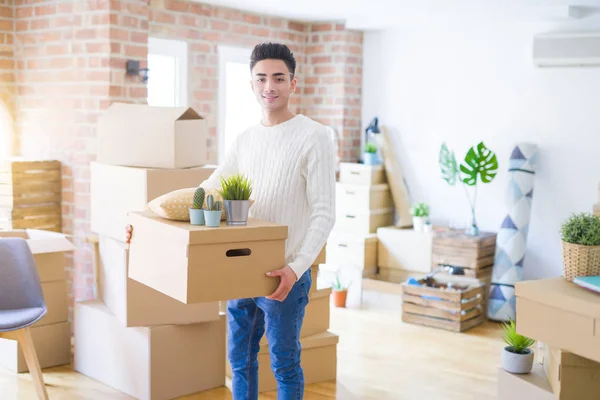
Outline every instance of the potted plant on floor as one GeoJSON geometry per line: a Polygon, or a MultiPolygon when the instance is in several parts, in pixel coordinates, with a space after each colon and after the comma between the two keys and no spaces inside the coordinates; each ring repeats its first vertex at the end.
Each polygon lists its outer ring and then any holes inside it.
{"type": "Polygon", "coordinates": [[[227,225],[247,225],[248,216],[250,205],[250,197],[252,193],[252,182],[242,174],[234,174],[227,178],[221,178],[221,187],[219,190],[219,194],[223,199],[226,215],[227,225]]]}
{"type": "Polygon", "coordinates": [[[589,213],[580,213],[578,214],[573,214],[563,222],[561,229],[562,245],[563,267],[563,277],[571,282],[578,276],[593,276],[600,275],[600,216],[589,213]]]}
{"type": "Polygon", "coordinates": [[[214,195],[208,195],[206,199],[206,207],[204,210],[205,225],[208,227],[219,227],[221,219],[222,211],[222,205],[221,201],[214,201],[214,195]]]}
{"type": "Polygon", "coordinates": [[[194,193],[192,208],[189,208],[190,223],[193,225],[204,225],[205,222],[203,206],[205,198],[205,190],[199,186],[194,193]]]}
{"type": "Polygon", "coordinates": [[[521,335],[516,332],[516,325],[513,319],[508,322],[509,323],[503,322],[503,329],[504,333],[503,338],[507,346],[505,346],[502,352],[502,364],[504,369],[508,372],[518,374],[522,374],[529,373],[532,369],[534,357],[534,351],[530,348],[536,341],[521,335]]]}
{"type": "Polygon", "coordinates": [[[378,164],[377,153],[377,147],[374,143],[370,142],[366,143],[364,152],[363,157],[363,161],[365,165],[376,165],[378,164]]]}
{"type": "Polygon", "coordinates": [[[342,285],[338,276],[336,274],[336,279],[332,287],[332,293],[334,306],[343,308],[346,307],[347,293],[347,288],[342,285]]]}
{"type": "Polygon", "coordinates": [[[410,210],[413,220],[413,227],[415,231],[419,232],[423,232],[429,216],[430,214],[429,206],[425,203],[419,202],[412,206],[410,210]]]}

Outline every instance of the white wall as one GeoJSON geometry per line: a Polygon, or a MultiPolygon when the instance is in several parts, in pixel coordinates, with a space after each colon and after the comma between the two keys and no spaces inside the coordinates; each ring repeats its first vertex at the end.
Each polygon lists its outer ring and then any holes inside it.
{"type": "Polygon", "coordinates": [[[533,67],[531,56],[533,34],[561,30],[600,29],[600,17],[590,21],[574,24],[510,22],[451,23],[441,26],[424,22],[417,27],[391,31],[366,33],[364,45],[363,128],[375,114],[393,135],[413,199],[430,203],[433,219],[444,222],[458,220],[464,224],[469,212],[467,200],[462,187],[451,188],[441,178],[437,161],[440,145],[444,140],[455,150],[459,163],[469,147],[482,141],[497,154],[500,165],[499,174],[491,184],[479,187],[477,215],[481,230],[498,230],[506,211],[504,196],[506,188],[508,160],[511,150],[518,141],[534,141],[540,148],[540,159],[535,180],[532,216],[524,274],[526,279],[555,276],[561,274],[560,223],[572,212],[589,212],[598,200],[598,185],[600,181],[600,69],[566,69],[540,70],[533,67]]]}

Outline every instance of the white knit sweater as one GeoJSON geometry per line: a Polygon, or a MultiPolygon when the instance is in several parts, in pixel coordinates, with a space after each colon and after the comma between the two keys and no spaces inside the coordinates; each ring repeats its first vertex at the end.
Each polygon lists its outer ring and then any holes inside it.
{"type": "Polygon", "coordinates": [[[201,186],[206,189],[220,187],[220,176],[226,177],[234,173],[242,173],[253,181],[253,193],[251,198],[255,201],[249,212],[249,217],[288,226],[288,237],[286,243],[286,262],[293,270],[298,278],[309,269],[321,251],[335,223],[335,157],[333,143],[326,128],[322,125],[299,113],[291,119],[275,126],[267,127],[260,124],[251,127],[239,135],[229,151],[225,160],[201,186]]]}

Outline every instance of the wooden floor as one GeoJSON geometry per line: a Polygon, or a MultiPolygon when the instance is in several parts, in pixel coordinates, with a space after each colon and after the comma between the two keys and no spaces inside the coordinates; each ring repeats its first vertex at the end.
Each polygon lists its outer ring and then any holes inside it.
{"type": "MultiPolygon", "coordinates": [[[[339,399],[346,400],[386,399],[407,400],[481,400],[496,399],[496,379],[497,369],[500,365],[501,331],[499,324],[488,322],[465,333],[456,333],[401,323],[399,311],[372,309],[333,309],[331,316],[331,331],[340,335],[338,350],[338,381],[306,386],[305,400],[339,399]]],[[[89,400],[132,398],[73,371],[70,367],[59,367],[43,370],[51,400],[81,399],[89,400]]],[[[29,374],[17,375],[0,369],[0,399],[5,400],[35,399],[35,393],[29,374]]],[[[187,400],[219,400],[231,399],[230,390],[224,387],[183,398],[187,400]]],[[[277,399],[276,392],[261,394],[260,399],[277,399]]]]}

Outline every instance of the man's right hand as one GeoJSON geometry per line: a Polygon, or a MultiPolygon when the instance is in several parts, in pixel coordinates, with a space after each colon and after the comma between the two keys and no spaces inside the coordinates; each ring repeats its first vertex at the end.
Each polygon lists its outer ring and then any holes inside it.
{"type": "Polygon", "coordinates": [[[126,228],[126,240],[125,240],[127,244],[129,244],[132,236],[132,233],[133,229],[132,225],[127,225],[126,228]]]}

